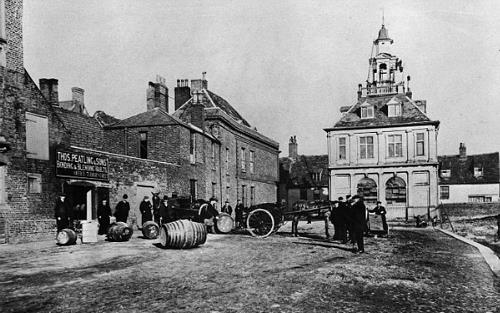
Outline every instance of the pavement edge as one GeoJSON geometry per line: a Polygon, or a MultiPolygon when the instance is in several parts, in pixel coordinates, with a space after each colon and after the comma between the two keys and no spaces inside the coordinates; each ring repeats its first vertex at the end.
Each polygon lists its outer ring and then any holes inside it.
{"type": "Polygon", "coordinates": [[[438,230],[448,235],[477,248],[492,271],[496,277],[500,277],[500,260],[493,251],[489,248],[472,240],[469,239],[444,229],[436,228],[438,230]]]}

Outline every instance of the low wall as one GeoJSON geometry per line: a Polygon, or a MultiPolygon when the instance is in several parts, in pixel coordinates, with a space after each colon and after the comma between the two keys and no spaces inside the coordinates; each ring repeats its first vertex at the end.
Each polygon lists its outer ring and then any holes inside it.
{"type": "Polygon", "coordinates": [[[34,241],[39,241],[55,239],[56,235],[56,224],[55,219],[49,219],[45,217],[36,217],[27,215],[23,216],[9,217],[5,219],[5,230],[6,236],[5,241],[8,243],[18,243],[34,241]]]}
{"type": "Polygon", "coordinates": [[[474,203],[442,204],[441,212],[444,213],[444,212],[451,218],[461,218],[459,217],[469,218],[481,216],[491,216],[500,214],[500,203],[474,203]]]}

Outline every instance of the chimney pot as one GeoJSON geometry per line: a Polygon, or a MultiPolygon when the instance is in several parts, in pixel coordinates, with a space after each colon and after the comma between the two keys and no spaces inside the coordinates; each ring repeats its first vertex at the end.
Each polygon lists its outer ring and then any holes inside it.
{"type": "Polygon", "coordinates": [[[289,142],[289,158],[295,160],[298,158],[298,146],[296,136],[291,136],[289,142]]]}

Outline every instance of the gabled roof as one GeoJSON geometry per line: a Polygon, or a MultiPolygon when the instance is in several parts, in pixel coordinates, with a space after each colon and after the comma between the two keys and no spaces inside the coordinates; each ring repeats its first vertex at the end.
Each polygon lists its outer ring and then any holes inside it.
{"type": "Polygon", "coordinates": [[[108,126],[116,123],[120,121],[121,120],[104,112],[99,110],[100,111],[96,111],[93,116],[101,125],[102,126],[108,126]]]}
{"type": "Polygon", "coordinates": [[[499,162],[499,152],[491,153],[472,155],[468,155],[462,159],[459,155],[452,155],[438,156],[440,173],[439,184],[441,185],[456,184],[473,184],[500,183],[499,162]],[[474,168],[481,168],[483,173],[481,177],[474,177],[474,168]],[[441,176],[441,170],[450,170],[451,176],[447,178],[441,176]]]}
{"type": "Polygon", "coordinates": [[[280,184],[285,184],[289,187],[301,188],[320,187],[328,186],[328,155],[299,155],[296,160],[286,157],[280,159],[280,184]],[[318,182],[313,179],[313,173],[320,173],[321,178],[318,182]]]}
{"type": "Polygon", "coordinates": [[[154,109],[129,117],[111,125],[107,126],[107,128],[116,128],[133,127],[152,126],[171,125],[184,124],[184,123],[175,118],[174,118],[162,109],[160,108],[154,108],[154,109]]]}
{"type": "Polygon", "coordinates": [[[372,97],[363,97],[359,99],[357,103],[350,108],[332,128],[328,128],[324,130],[328,130],[362,128],[371,128],[395,126],[415,125],[422,124],[432,124],[439,125],[439,121],[432,121],[416,106],[412,100],[405,95],[401,94],[372,97]],[[396,101],[402,104],[401,115],[396,117],[388,117],[388,110],[387,105],[391,100],[391,104],[396,101]],[[368,104],[374,105],[374,118],[361,119],[361,107],[368,104]]]}

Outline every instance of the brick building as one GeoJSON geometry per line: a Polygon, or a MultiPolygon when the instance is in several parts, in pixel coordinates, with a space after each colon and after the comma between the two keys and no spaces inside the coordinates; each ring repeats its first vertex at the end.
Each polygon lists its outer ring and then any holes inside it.
{"type": "Polygon", "coordinates": [[[76,87],[72,88],[72,100],[59,102],[57,79],[40,79],[38,88],[23,67],[22,38],[22,1],[0,1],[1,26],[0,39],[1,57],[0,138],[0,242],[14,242],[54,238],[55,226],[53,209],[54,201],[60,192],[65,192],[75,208],[75,218],[82,220],[95,220],[97,204],[104,198],[109,198],[113,208],[126,192],[132,205],[128,222],[135,223],[139,217],[138,206],[143,197],[156,189],[164,195],[172,196],[176,195],[208,199],[211,195],[235,203],[237,197],[244,199],[247,205],[259,202],[276,201],[276,189],[278,177],[278,144],[257,132],[225,100],[206,89],[206,80],[193,80],[192,84],[205,88],[191,88],[185,80],[176,87],[176,103],[185,103],[184,107],[173,115],[168,113],[168,89],[163,78],[148,84],[145,112],[120,120],[99,110],[91,117],[85,109],[84,89],[76,87]]]}
{"type": "Polygon", "coordinates": [[[298,143],[296,137],[292,136],[289,142],[289,156],[280,158],[280,167],[279,200],[286,202],[290,209],[293,204],[299,200],[329,200],[328,189],[329,180],[328,161],[328,155],[298,155],[298,143]]]}
{"type": "Polygon", "coordinates": [[[439,163],[439,199],[440,203],[458,203],[481,202],[498,202],[500,198],[500,183],[499,152],[470,155],[467,155],[465,143],[460,143],[459,151],[459,155],[446,155],[438,157],[439,163]]]}
{"type": "Polygon", "coordinates": [[[438,163],[437,154],[437,138],[439,122],[430,119],[427,115],[425,100],[413,100],[409,85],[410,77],[404,78],[402,61],[391,52],[393,41],[388,35],[387,29],[382,25],[377,38],[373,43],[374,53],[369,60],[369,76],[365,87],[359,85],[358,98],[355,104],[341,108],[342,116],[332,127],[324,129],[327,133],[330,179],[330,198],[333,200],[340,196],[358,194],[362,195],[369,206],[374,206],[377,200],[386,205],[388,218],[407,218],[417,214],[435,214],[434,210],[438,203],[437,172],[438,163]]]}

